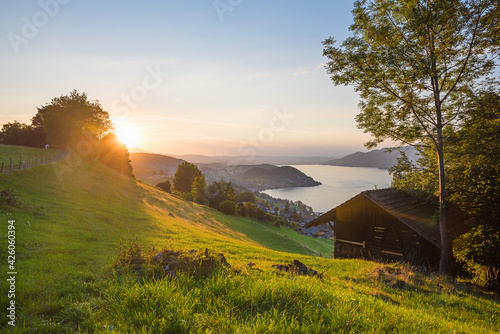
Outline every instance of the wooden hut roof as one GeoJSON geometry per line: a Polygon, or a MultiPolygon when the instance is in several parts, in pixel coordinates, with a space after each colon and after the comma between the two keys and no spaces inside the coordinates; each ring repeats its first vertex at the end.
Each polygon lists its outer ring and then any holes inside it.
{"type": "MultiPolygon", "coordinates": [[[[436,214],[436,208],[425,201],[410,195],[406,192],[397,190],[393,188],[365,191],[350,199],[342,204],[320,216],[306,225],[305,227],[316,226],[326,223],[330,221],[336,222],[336,209],[351,205],[353,202],[357,202],[360,198],[371,201],[380,207],[414,231],[439,248],[440,248],[440,234],[438,218],[436,214]]],[[[449,210],[448,216],[448,231],[451,241],[469,229],[465,226],[463,215],[459,214],[454,210],[449,210]]]]}

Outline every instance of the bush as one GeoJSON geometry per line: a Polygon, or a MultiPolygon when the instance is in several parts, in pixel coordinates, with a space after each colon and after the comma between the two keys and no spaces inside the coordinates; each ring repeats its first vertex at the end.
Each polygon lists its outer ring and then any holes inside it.
{"type": "Polygon", "coordinates": [[[158,188],[168,193],[171,193],[171,183],[167,180],[168,181],[161,182],[156,185],[156,188],[158,188]]]}
{"type": "Polygon", "coordinates": [[[1,190],[0,193],[0,208],[7,209],[8,209],[21,206],[21,202],[16,196],[13,190],[9,189],[5,189],[7,190],[1,190]]]}
{"type": "Polygon", "coordinates": [[[242,216],[246,216],[247,214],[246,209],[244,203],[240,202],[238,202],[236,206],[236,211],[238,215],[242,216]]]}
{"type": "Polygon", "coordinates": [[[257,199],[253,193],[246,191],[244,191],[236,196],[236,202],[250,202],[255,203],[257,199]]]}
{"type": "Polygon", "coordinates": [[[219,211],[225,214],[230,215],[235,215],[236,213],[236,206],[234,202],[232,201],[227,200],[220,203],[219,207],[219,211]]]}
{"type": "Polygon", "coordinates": [[[257,208],[254,203],[249,202],[245,202],[244,204],[246,213],[248,217],[253,218],[257,218],[257,208]]]}

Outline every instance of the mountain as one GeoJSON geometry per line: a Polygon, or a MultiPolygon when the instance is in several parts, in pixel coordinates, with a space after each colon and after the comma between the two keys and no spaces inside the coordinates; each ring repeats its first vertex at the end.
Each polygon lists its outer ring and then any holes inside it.
{"type": "Polygon", "coordinates": [[[284,166],[280,167],[272,166],[272,168],[254,167],[248,170],[242,175],[242,179],[248,187],[253,188],[258,190],[278,188],[300,187],[321,185],[321,183],[316,181],[302,172],[295,168],[290,166],[284,166]]]}
{"type": "Polygon", "coordinates": [[[140,148],[136,147],[130,147],[132,148],[127,148],[130,154],[131,153],[151,153],[150,151],[144,150],[140,148]]]}
{"type": "MultiPolygon", "coordinates": [[[[395,151],[389,152],[385,149],[374,150],[367,152],[358,152],[351,154],[339,159],[333,159],[323,164],[328,165],[354,167],[366,167],[384,169],[389,169],[397,164],[397,159],[401,156],[399,151],[395,151]]],[[[411,147],[406,147],[405,151],[410,160],[416,161],[416,151],[411,147]]]]}
{"type": "Polygon", "coordinates": [[[174,175],[177,169],[178,165],[185,161],[184,160],[175,158],[168,156],[159,154],[149,153],[131,153],[130,156],[131,164],[133,168],[133,172],[136,177],[141,177],[159,175],[174,175]]]}
{"type": "Polygon", "coordinates": [[[322,157],[318,156],[314,157],[288,156],[264,156],[260,155],[254,156],[214,156],[192,155],[183,155],[175,156],[175,157],[197,164],[206,164],[217,163],[229,165],[246,165],[250,164],[255,165],[262,164],[285,165],[312,164],[323,164],[331,160],[333,157],[322,157]]]}
{"type": "MultiPolygon", "coordinates": [[[[279,167],[271,164],[249,165],[228,165],[221,163],[195,163],[205,175],[206,181],[210,183],[221,180],[230,181],[236,186],[257,190],[276,188],[315,186],[321,184],[297,169],[289,166],[279,167]]],[[[139,178],[142,178],[153,184],[161,181],[160,178],[173,177],[177,169],[178,165],[185,161],[185,160],[159,154],[147,153],[131,153],[130,158],[134,175],[139,178]]]]}
{"type": "Polygon", "coordinates": [[[279,167],[271,164],[249,165],[241,165],[229,166],[221,164],[197,164],[201,171],[205,174],[207,182],[212,182],[221,180],[229,181],[236,185],[242,186],[251,190],[259,190],[280,188],[301,187],[315,186],[321,184],[297,169],[290,166],[285,166],[279,167]]]}

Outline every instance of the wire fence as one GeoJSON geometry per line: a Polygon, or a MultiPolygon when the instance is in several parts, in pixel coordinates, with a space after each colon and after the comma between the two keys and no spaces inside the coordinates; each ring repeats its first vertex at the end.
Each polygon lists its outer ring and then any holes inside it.
{"type": "Polygon", "coordinates": [[[60,153],[50,153],[35,155],[19,156],[19,159],[11,157],[8,162],[2,162],[0,168],[0,173],[10,172],[14,171],[18,171],[24,169],[61,160],[67,154],[64,152],[60,153]]]}

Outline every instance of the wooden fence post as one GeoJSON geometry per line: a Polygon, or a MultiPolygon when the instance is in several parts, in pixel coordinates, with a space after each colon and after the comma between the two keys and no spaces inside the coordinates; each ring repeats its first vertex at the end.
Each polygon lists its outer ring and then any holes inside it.
{"type": "Polygon", "coordinates": [[[12,173],[13,167],[12,156],[11,158],[10,156],[10,170],[12,173]]]}
{"type": "Polygon", "coordinates": [[[20,155],[20,159],[19,168],[17,169],[21,170],[22,157],[20,155]]]}

